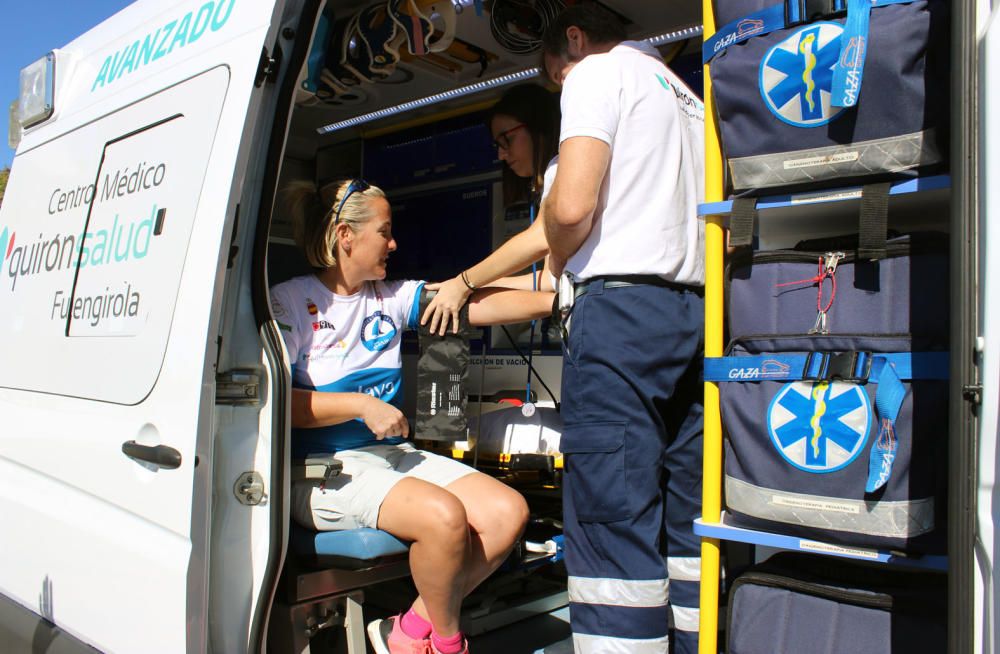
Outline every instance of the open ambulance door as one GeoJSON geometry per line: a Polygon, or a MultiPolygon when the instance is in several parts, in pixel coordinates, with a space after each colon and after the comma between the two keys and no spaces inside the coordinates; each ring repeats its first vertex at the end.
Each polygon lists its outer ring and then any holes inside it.
{"type": "Polygon", "coordinates": [[[996,595],[1000,586],[1000,541],[995,533],[1000,521],[1000,446],[1000,344],[995,337],[1000,329],[1000,287],[997,267],[1000,262],[1000,242],[995,227],[1000,211],[1000,195],[994,181],[1000,173],[1000,122],[996,119],[1000,101],[1000,89],[992,81],[1000,67],[1000,8],[995,2],[959,3],[954,6],[956,69],[953,103],[953,162],[960,175],[952,184],[957,188],[954,220],[967,226],[953,245],[966,253],[952,274],[961,283],[959,312],[953,311],[968,342],[978,335],[973,344],[961,341],[957,365],[961,375],[950,400],[962,408],[955,424],[962,430],[952,432],[951,479],[956,488],[948,514],[955,527],[949,544],[953,568],[951,572],[951,652],[996,653],[1000,644],[1000,604],[996,595]],[[959,89],[972,90],[961,99],[959,89]]]}
{"type": "Polygon", "coordinates": [[[267,578],[280,563],[280,550],[271,553],[271,504],[255,507],[254,524],[263,526],[263,537],[253,543],[258,565],[249,573],[251,593],[230,598],[242,619],[227,614],[218,626],[210,616],[210,562],[218,561],[212,539],[231,532],[212,529],[215,511],[224,518],[234,495],[232,478],[225,495],[212,487],[218,457],[226,457],[215,436],[219,343],[230,241],[249,166],[258,119],[269,107],[268,66],[275,64],[275,1],[194,0],[165,9],[157,3],[136,3],[56,53],[55,114],[51,120],[26,130],[15,158],[0,220],[5,275],[0,290],[4,366],[0,367],[0,411],[7,425],[0,436],[0,512],[5,522],[0,548],[9,564],[0,577],[0,592],[69,634],[106,652],[247,651],[266,617],[267,578]],[[233,645],[217,642],[216,631],[226,633],[233,645]],[[144,42],[161,48],[143,57],[144,42]]]}

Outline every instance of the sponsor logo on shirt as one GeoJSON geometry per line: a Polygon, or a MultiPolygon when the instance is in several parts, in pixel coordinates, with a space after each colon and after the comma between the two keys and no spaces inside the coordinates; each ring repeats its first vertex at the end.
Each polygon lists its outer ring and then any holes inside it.
{"type": "Polygon", "coordinates": [[[390,396],[394,395],[396,389],[395,384],[391,381],[390,381],[368,386],[358,386],[357,392],[361,393],[365,393],[380,399],[385,396],[390,396]]]}
{"type": "Polygon", "coordinates": [[[335,328],[333,324],[326,320],[313,321],[312,325],[313,331],[317,332],[321,330],[334,330],[335,328]]]}
{"type": "Polygon", "coordinates": [[[665,76],[656,74],[656,77],[663,88],[674,93],[680,105],[682,112],[689,117],[699,120],[703,120],[704,109],[704,105],[701,101],[694,97],[684,89],[670,82],[665,76]]]}
{"type": "Polygon", "coordinates": [[[398,331],[394,322],[390,316],[383,314],[381,310],[378,310],[363,320],[361,335],[362,343],[369,351],[381,351],[386,349],[390,344],[398,331]]]}
{"type": "Polygon", "coordinates": [[[326,359],[343,359],[347,357],[347,343],[342,339],[332,343],[325,343],[313,346],[310,351],[302,354],[300,358],[304,361],[326,359]]]}

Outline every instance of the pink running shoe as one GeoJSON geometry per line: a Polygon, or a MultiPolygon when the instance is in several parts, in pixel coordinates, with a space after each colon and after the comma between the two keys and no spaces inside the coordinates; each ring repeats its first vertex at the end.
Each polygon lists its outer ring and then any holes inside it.
{"type": "MultiPolygon", "coordinates": [[[[463,649],[457,654],[469,654],[468,639],[463,640],[463,649]]],[[[430,645],[428,650],[430,654],[441,654],[438,649],[430,645]]]]}
{"type": "Polygon", "coordinates": [[[373,621],[367,625],[367,632],[376,654],[431,654],[431,644],[429,639],[415,639],[405,634],[400,625],[401,614],[388,618],[373,621]]]}

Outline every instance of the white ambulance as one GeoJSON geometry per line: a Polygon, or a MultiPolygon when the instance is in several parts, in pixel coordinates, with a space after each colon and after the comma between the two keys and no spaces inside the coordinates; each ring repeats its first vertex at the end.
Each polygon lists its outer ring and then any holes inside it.
{"type": "MultiPolygon", "coordinates": [[[[344,627],[346,650],[364,652],[360,608],[365,584],[406,574],[398,565],[299,575],[289,545],[289,362],[268,304],[276,254],[291,251],[286,222],[275,210],[277,189],[287,180],[349,177],[362,169],[363,144],[421,125],[451,120],[484,107],[511,83],[536,77],[537,54],[502,48],[479,0],[413,1],[431,22],[467,45],[463,52],[404,58],[394,84],[366,84],[320,98],[313,54],[330,12],[340,20],[373,3],[366,0],[141,0],[25,69],[11,129],[17,150],[0,214],[0,644],[3,651],[214,652],[308,651],[310,639],[329,626],[344,627]]],[[[995,601],[997,430],[1000,399],[999,295],[994,284],[1000,244],[987,217],[1000,211],[990,164],[1000,153],[1000,133],[987,118],[1000,104],[990,71],[1000,69],[997,4],[983,1],[953,4],[955,47],[952,189],[953,275],[953,376],[950,538],[951,652],[994,652],[1000,633],[1000,608],[995,601]]],[[[397,196],[416,204],[430,195],[457,188],[465,200],[488,198],[484,253],[513,228],[501,216],[497,168],[456,175],[453,163],[418,160],[409,163],[397,196]]],[[[630,22],[629,31],[666,47],[689,40],[700,50],[700,3],[603,0],[630,22]]],[[[499,375],[485,395],[523,380],[519,358],[493,341],[478,363],[499,375]]],[[[559,388],[558,347],[534,359],[550,386],[559,388]]],[[[389,140],[384,147],[405,150],[408,143],[389,140]]]]}

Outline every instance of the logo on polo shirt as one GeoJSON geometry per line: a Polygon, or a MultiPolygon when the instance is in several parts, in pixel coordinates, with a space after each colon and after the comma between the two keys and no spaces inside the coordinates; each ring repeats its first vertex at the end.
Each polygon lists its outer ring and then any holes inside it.
{"type": "Polygon", "coordinates": [[[871,406],[867,395],[860,385],[843,382],[795,382],[784,386],[771,402],[768,411],[768,428],[772,443],[782,457],[795,468],[812,473],[827,473],[847,467],[860,453],[867,439],[871,424],[871,406]]]}
{"type": "Polygon", "coordinates": [[[336,330],[333,324],[326,320],[319,320],[312,323],[313,332],[317,332],[321,330],[336,330]]]}
{"type": "Polygon", "coordinates": [[[280,301],[273,297],[271,299],[273,317],[278,318],[287,317],[287,312],[283,305],[280,301]]]}
{"type": "Polygon", "coordinates": [[[323,343],[313,346],[310,351],[302,354],[301,359],[305,361],[334,358],[339,359],[347,358],[347,342],[342,339],[332,343],[323,343]]]}
{"type": "Polygon", "coordinates": [[[362,344],[370,351],[381,351],[386,349],[390,344],[398,331],[391,317],[379,310],[364,319],[361,334],[362,344]]]}
{"type": "Polygon", "coordinates": [[[831,106],[833,71],[840,56],[843,26],[829,22],[820,22],[808,25],[796,31],[768,51],[760,64],[759,83],[760,91],[766,105],[773,114],[784,122],[797,127],[813,127],[826,124],[839,115],[843,109],[831,106]]]}

